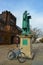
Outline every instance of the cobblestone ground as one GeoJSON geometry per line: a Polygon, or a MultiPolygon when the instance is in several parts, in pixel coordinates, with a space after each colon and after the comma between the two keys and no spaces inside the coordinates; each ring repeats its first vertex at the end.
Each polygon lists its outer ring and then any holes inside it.
{"type": "Polygon", "coordinates": [[[32,60],[32,65],[43,65],[43,43],[40,43],[32,45],[34,46],[35,56],[33,62],[32,60]]]}
{"type": "Polygon", "coordinates": [[[35,53],[34,59],[32,60],[28,59],[27,58],[25,63],[19,63],[19,61],[17,59],[13,60],[8,60],[7,55],[8,51],[11,49],[16,48],[15,45],[4,45],[0,46],[0,65],[43,65],[43,43],[40,43],[36,44],[32,44],[33,48],[33,52],[35,53]]]}

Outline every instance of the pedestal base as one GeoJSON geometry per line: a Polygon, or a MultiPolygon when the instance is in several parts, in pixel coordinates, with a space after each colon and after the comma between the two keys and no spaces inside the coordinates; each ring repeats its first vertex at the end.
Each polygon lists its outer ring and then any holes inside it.
{"type": "Polygon", "coordinates": [[[27,58],[32,59],[34,58],[34,53],[32,53],[32,54],[27,57],[27,58]]]}
{"type": "Polygon", "coordinates": [[[27,36],[20,36],[20,48],[22,48],[21,52],[22,50],[23,54],[24,52],[27,58],[31,58],[32,59],[34,55],[32,49],[32,43],[31,36],[29,35],[27,36]]]}

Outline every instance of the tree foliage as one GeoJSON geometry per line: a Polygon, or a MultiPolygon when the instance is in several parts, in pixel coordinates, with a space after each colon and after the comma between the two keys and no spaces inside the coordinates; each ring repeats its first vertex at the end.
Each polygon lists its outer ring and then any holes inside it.
{"type": "Polygon", "coordinates": [[[36,39],[40,37],[41,35],[42,37],[42,31],[41,30],[37,28],[33,28],[32,31],[34,41],[35,43],[36,39]]]}

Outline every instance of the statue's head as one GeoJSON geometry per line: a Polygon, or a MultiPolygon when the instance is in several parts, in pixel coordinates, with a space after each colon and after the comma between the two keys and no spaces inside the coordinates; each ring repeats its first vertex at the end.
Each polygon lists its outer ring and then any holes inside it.
{"type": "Polygon", "coordinates": [[[24,12],[27,13],[27,11],[24,12]]]}

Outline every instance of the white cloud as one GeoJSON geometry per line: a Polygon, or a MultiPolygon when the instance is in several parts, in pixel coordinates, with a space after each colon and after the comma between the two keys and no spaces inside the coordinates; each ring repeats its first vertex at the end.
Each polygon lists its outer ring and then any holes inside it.
{"type": "Polygon", "coordinates": [[[36,27],[42,29],[43,31],[43,13],[32,13],[31,16],[32,14],[32,18],[30,23],[32,27],[36,27]]]}
{"type": "Polygon", "coordinates": [[[22,28],[22,13],[18,11],[19,12],[16,11],[12,13],[15,15],[17,20],[16,19],[16,24],[20,27],[22,28]]]}

